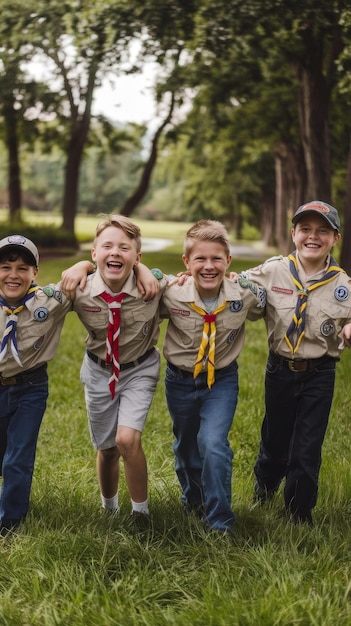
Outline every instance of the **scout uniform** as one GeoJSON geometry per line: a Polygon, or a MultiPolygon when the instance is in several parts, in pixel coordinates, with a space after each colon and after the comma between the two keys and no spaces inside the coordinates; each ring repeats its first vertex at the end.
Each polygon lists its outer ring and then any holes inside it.
{"type": "Polygon", "coordinates": [[[121,305],[121,319],[119,345],[120,376],[116,388],[116,396],[112,401],[108,384],[111,374],[111,364],[106,362],[106,334],[109,317],[109,306],[100,296],[101,292],[108,291],[98,269],[87,278],[87,285],[83,292],[77,290],[74,302],[74,310],[88,331],[86,342],[87,350],[81,367],[81,377],[84,387],[91,437],[95,449],[106,449],[116,445],[116,424],[128,426],[142,432],[159,376],[160,358],[156,346],[159,334],[159,302],[166,283],[162,280],[159,294],[152,301],[144,302],[137,288],[134,272],[130,275],[123,287],[125,296],[121,305]]]}
{"type": "MultiPolygon", "coordinates": [[[[0,466],[3,479],[0,500],[0,512],[1,526],[5,535],[8,530],[16,527],[28,512],[37,441],[41,422],[45,411],[48,392],[47,362],[51,360],[55,354],[66,313],[71,309],[71,304],[62,293],[58,284],[36,289],[34,296],[24,304],[23,310],[17,315],[16,334],[18,357],[15,358],[9,344],[0,361],[0,466]]],[[[4,337],[8,316],[4,306],[0,307],[0,336],[4,337]]]]}
{"type": "Polygon", "coordinates": [[[205,313],[207,303],[201,300],[195,287],[193,278],[189,277],[184,287],[173,283],[164,293],[161,304],[161,315],[169,319],[163,350],[167,363],[165,384],[168,407],[173,423],[173,430],[176,440],[174,446],[176,471],[182,490],[182,502],[186,509],[204,513],[203,521],[212,528],[221,531],[231,531],[235,516],[231,508],[232,451],[228,441],[228,435],[236,408],[238,391],[237,358],[244,344],[244,324],[246,319],[257,319],[263,315],[265,302],[265,291],[245,279],[234,283],[225,277],[218,295],[207,314],[208,324],[215,323],[215,327],[208,328],[204,334],[204,318],[200,310],[205,313]],[[210,350],[208,345],[199,361],[199,348],[206,332],[215,337],[214,363],[214,382],[209,380],[210,350]]]}
{"type": "Polygon", "coordinates": [[[325,268],[317,274],[306,276],[295,252],[294,257],[302,287],[310,290],[306,302],[303,339],[295,352],[286,335],[296,311],[297,289],[292,278],[290,258],[280,256],[269,259],[260,267],[244,272],[244,276],[267,288],[267,302],[265,319],[269,350],[265,384],[266,411],[262,427],[260,448],[255,467],[256,479],[255,492],[258,500],[263,501],[275,494],[282,479],[286,477],[284,492],[285,506],[295,520],[312,523],[311,512],[317,501],[318,479],[321,462],[321,450],[328,422],[334,388],[336,364],[343,347],[339,334],[344,325],[351,321],[351,278],[342,271],[336,274],[332,280],[319,285],[317,289],[310,289],[316,281],[321,281],[327,272],[331,258],[328,254],[325,268]]]}

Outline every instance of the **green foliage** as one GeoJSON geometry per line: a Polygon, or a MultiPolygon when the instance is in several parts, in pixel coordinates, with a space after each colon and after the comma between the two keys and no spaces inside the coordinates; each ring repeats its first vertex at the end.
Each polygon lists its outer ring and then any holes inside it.
{"type": "Polygon", "coordinates": [[[76,247],[75,239],[73,239],[71,235],[53,225],[35,225],[23,221],[19,221],[10,224],[6,222],[0,222],[0,240],[10,234],[21,234],[35,242],[39,249],[45,249],[46,253],[53,251],[56,254],[68,254],[70,249],[73,251],[76,247]]]}
{"type": "MultiPolygon", "coordinates": [[[[122,468],[120,496],[122,509],[119,518],[111,517],[101,509],[95,469],[95,456],[89,438],[82,386],[79,380],[79,371],[83,353],[85,332],[74,313],[67,315],[57,355],[49,366],[50,384],[49,402],[40,432],[29,516],[16,537],[0,542],[0,623],[7,626],[220,626],[295,626],[349,626],[351,619],[350,590],[350,518],[351,474],[349,460],[349,390],[350,352],[345,353],[339,363],[334,403],[324,448],[320,490],[314,528],[290,526],[281,515],[282,493],[266,507],[257,507],[252,500],[253,478],[252,468],[256,456],[263,410],[263,378],[267,351],[264,324],[260,322],[247,324],[247,341],[239,360],[240,395],[230,439],[234,451],[233,504],[237,519],[234,536],[228,539],[205,533],[198,519],[184,515],[179,504],[179,489],[175,475],[172,446],[173,438],[163,387],[164,363],[162,358],[162,374],[142,437],[149,468],[151,519],[150,528],[140,528],[133,523],[122,468]]],[[[42,284],[58,279],[61,270],[70,263],[70,258],[41,263],[40,278],[42,284]]],[[[154,267],[164,263],[155,252],[150,258],[154,267]]],[[[176,272],[178,264],[175,258],[168,264],[176,272]]],[[[165,329],[162,325],[160,344],[165,329]]]]}

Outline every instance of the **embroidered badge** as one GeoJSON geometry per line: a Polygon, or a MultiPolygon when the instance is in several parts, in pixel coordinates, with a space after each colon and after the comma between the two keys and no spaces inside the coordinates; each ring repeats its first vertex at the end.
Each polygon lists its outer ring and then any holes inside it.
{"type": "Polygon", "coordinates": [[[40,350],[44,342],[44,339],[45,335],[43,335],[35,342],[33,346],[34,350],[40,350]]]}
{"type": "Polygon", "coordinates": [[[243,306],[243,301],[241,300],[237,300],[235,301],[231,301],[229,305],[230,310],[233,312],[238,312],[242,310],[243,306]]]}
{"type": "Polygon", "coordinates": [[[322,335],[326,337],[333,335],[335,333],[336,329],[334,321],[331,319],[326,319],[321,325],[320,330],[322,335]]]}
{"type": "Polygon", "coordinates": [[[239,332],[240,328],[236,329],[233,329],[230,333],[227,338],[227,343],[230,344],[234,342],[239,332]]]}
{"type": "Polygon", "coordinates": [[[259,301],[257,305],[258,308],[264,308],[266,304],[266,290],[262,287],[248,279],[248,277],[244,275],[246,273],[242,272],[238,277],[238,282],[241,287],[245,289],[249,288],[252,293],[259,301]]]}
{"type": "Polygon", "coordinates": [[[62,296],[62,291],[58,290],[56,290],[53,286],[49,285],[43,287],[42,290],[44,294],[48,297],[52,297],[57,301],[61,304],[63,299],[62,296]]]}
{"type": "Polygon", "coordinates": [[[275,286],[273,286],[272,285],[271,290],[278,293],[282,293],[288,295],[294,294],[292,289],[283,288],[275,286]]]}
{"type": "Polygon", "coordinates": [[[347,287],[345,286],[339,286],[335,289],[334,294],[335,298],[339,301],[341,302],[347,300],[349,296],[349,291],[347,287]]]}
{"type": "Polygon", "coordinates": [[[53,297],[55,291],[53,287],[49,286],[46,286],[42,288],[42,290],[46,296],[51,297],[53,297]]]}
{"type": "Polygon", "coordinates": [[[34,312],[34,317],[36,321],[41,322],[45,321],[48,317],[49,313],[48,309],[45,307],[38,307],[34,312]]]}
{"type": "Polygon", "coordinates": [[[83,305],[82,308],[84,311],[91,312],[99,312],[103,309],[101,307],[97,306],[91,306],[83,305]]]}
{"type": "Polygon", "coordinates": [[[190,311],[184,310],[173,308],[171,308],[171,313],[172,313],[184,316],[188,316],[190,315],[190,311]]]}
{"type": "Polygon", "coordinates": [[[148,335],[152,326],[152,320],[148,320],[143,326],[142,329],[142,333],[144,336],[148,335]]]}

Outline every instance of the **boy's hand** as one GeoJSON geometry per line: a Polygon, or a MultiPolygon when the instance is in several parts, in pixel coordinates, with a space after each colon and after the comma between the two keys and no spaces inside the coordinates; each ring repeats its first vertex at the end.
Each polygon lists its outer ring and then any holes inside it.
{"type": "Polygon", "coordinates": [[[80,290],[84,290],[86,285],[87,275],[93,272],[95,268],[93,264],[89,261],[82,261],[78,262],[69,268],[63,271],[61,275],[61,287],[64,294],[69,300],[74,300],[76,289],[79,285],[80,290]]]}
{"type": "Polygon", "coordinates": [[[231,280],[235,280],[237,277],[238,275],[239,274],[233,271],[232,271],[230,272],[229,273],[229,279],[231,280]]]}
{"type": "Polygon", "coordinates": [[[351,347],[351,323],[347,323],[343,328],[340,334],[340,336],[342,339],[345,346],[349,348],[351,347]]]}
{"type": "MultiPolygon", "coordinates": [[[[134,272],[136,277],[136,281],[137,287],[143,298],[145,302],[152,300],[158,293],[160,288],[159,281],[154,275],[148,267],[141,263],[140,263],[134,267],[134,272]]],[[[161,278],[164,276],[160,270],[160,272],[161,278]]]]}
{"type": "Polygon", "coordinates": [[[180,286],[184,285],[188,279],[188,278],[191,274],[190,275],[190,271],[183,271],[185,272],[181,272],[177,273],[176,277],[172,278],[173,279],[169,282],[176,283],[180,286]]]}

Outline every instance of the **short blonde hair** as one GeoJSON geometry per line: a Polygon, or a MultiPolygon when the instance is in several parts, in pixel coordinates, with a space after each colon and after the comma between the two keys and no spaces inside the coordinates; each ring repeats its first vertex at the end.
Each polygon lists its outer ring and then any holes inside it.
{"type": "Polygon", "coordinates": [[[99,235],[108,227],[113,226],[122,230],[128,237],[136,242],[137,252],[139,253],[141,250],[141,232],[139,227],[127,217],[122,215],[105,215],[103,220],[97,225],[94,243],[94,247],[96,245],[96,241],[99,235]]]}
{"type": "Polygon", "coordinates": [[[230,246],[228,233],[225,227],[220,221],[204,219],[195,223],[188,231],[185,238],[183,246],[183,254],[188,257],[196,241],[205,241],[219,243],[225,250],[227,257],[230,257],[230,246]]]}

